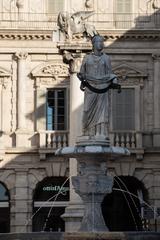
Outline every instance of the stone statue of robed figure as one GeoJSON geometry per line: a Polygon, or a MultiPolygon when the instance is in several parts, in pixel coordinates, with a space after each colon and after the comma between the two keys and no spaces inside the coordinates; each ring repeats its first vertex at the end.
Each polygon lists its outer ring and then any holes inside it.
{"type": "Polygon", "coordinates": [[[83,126],[83,135],[78,138],[75,146],[67,147],[62,148],[56,151],[56,155],[70,157],[71,159],[76,158],[77,160],[77,176],[72,176],[72,182],[75,192],[81,197],[85,207],[83,217],[79,231],[86,232],[104,232],[109,230],[104,221],[101,209],[101,204],[106,194],[112,193],[113,181],[113,177],[107,174],[107,161],[120,156],[129,155],[129,151],[125,148],[112,146],[109,141],[108,131],[109,117],[109,89],[114,88],[120,90],[120,86],[118,83],[116,75],[112,73],[111,64],[109,56],[103,52],[104,44],[103,37],[96,35],[92,38],[93,52],[86,56],[83,61],[78,77],[81,82],[81,88],[84,92],[84,99],[83,126]]]}
{"type": "Polygon", "coordinates": [[[84,98],[84,105],[83,120],[82,124],[83,128],[83,136],[89,136],[91,139],[92,137],[99,138],[108,139],[109,112],[109,88],[116,88],[120,90],[120,86],[118,83],[116,75],[112,73],[111,62],[109,56],[103,52],[104,46],[104,41],[103,37],[99,35],[96,35],[92,38],[93,52],[86,56],[83,61],[81,67],[80,71],[77,75],[81,83],[81,90],[83,90],[85,95],[84,98]]]}

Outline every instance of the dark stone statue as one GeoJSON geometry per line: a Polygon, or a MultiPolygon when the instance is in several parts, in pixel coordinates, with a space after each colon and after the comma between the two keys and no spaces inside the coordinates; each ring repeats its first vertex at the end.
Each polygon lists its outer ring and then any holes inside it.
{"type": "Polygon", "coordinates": [[[118,83],[116,75],[112,73],[111,62],[109,56],[103,52],[104,45],[104,41],[102,36],[96,35],[92,38],[93,52],[86,56],[83,61],[80,71],[77,75],[81,82],[81,90],[83,90],[85,94],[84,101],[83,125],[83,134],[90,136],[108,136],[109,111],[109,94],[108,92],[110,88],[115,88],[120,89],[120,85],[118,83]]]}

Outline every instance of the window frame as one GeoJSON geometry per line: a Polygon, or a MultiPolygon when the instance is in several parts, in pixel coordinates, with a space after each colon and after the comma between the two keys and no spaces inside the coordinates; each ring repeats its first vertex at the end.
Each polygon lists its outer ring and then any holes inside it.
{"type": "MultiPolygon", "coordinates": [[[[65,208],[69,205],[70,197],[70,182],[68,177],[66,176],[49,176],[51,177],[46,177],[41,181],[37,183],[34,190],[33,191],[32,206],[32,210],[33,216],[36,213],[38,213],[36,209],[39,208],[43,211],[46,212],[46,216],[48,216],[48,214],[50,214],[49,217],[52,217],[51,211],[53,213],[55,209],[61,208],[62,212],[64,207],[64,211],[65,213],[65,208]],[[48,184],[52,186],[52,183],[55,187],[58,184],[60,186],[67,184],[68,188],[69,186],[68,199],[64,200],[60,200],[59,198],[58,202],[56,198],[54,198],[51,202],[49,199],[45,200],[47,199],[42,200],[41,198],[41,194],[39,197],[40,197],[38,200],[36,195],[40,188],[42,191],[42,188],[46,185],[44,184],[48,184]],[[65,184],[61,182],[63,180],[64,182],[68,181],[65,184]],[[49,212],[46,210],[50,209],[49,212]],[[59,179],[59,184],[58,182],[59,179]]],[[[35,222],[34,224],[35,219],[33,217],[32,220],[32,231],[35,232],[35,222]]],[[[56,190],[56,194],[58,194],[60,190],[56,190]]],[[[45,221],[43,224],[43,229],[45,226],[45,221]]],[[[61,215],[59,215],[59,218],[61,218],[61,215]]],[[[53,232],[55,232],[54,230],[53,232]]]]}
{"type": "MultiPolygon", "coordinates": [[[[68,114],[68,92],[66,87],[57,87],[55,88],[47,88],[46,91],[46,107],[45,116],[46,122],[45,126],[46,124],[45,130],[48,131],[64,131],[68,130],[68,123],[69,119],[68,114]],[[54,130],[52,126],[52,129],[48,129],[47,113],[48,105],[48,92],[51,91],[55,91],[57,96],[58,89],[59,90],[64,90],[64,129],[62,130],[58,130],[58,123],[57,119],[58,121],[57,105],[55,108],[55,112],[56,118],[55,116],[54,122],[55,126],[56,126],[54,130]]],[[[56,98],[56,105],[58,101],[58,98],[56,98]]]]}
{"type": "Polygon", "coordinates": [[[135,114],[134,112],[135,116],[135,129],[133,130],[120,130],[116,129],[116,131],[113,127],[113,110],[112,106],[113,104],[112,100],[113,96],[113,91],[115,91],[116,90],[112,90],[111,95],[111,109],[110,126],[110,130],[114,132],[120,132],[118,131],[125,132],[131,132],[136,131],[134,132],[141,131],[143,126],[142,125],[143,114],[141,110],[142,101],[143,97],[142,94],[143,96],[143,91],[141,91],[141,87],[140,85],[134,86],[136,85],[130,85],[126,86],[122,85],[122,89],[134,89],[135,101],[134,106],[135,104],[135,114]]]}

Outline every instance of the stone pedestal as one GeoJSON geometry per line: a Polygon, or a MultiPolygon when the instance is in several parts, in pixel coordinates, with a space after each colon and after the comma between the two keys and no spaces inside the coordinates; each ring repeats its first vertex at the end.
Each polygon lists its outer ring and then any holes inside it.
{"type": "Polygon", "coordinates": [[[105,195],[112,192],[113,181],[112,177],[107,175],[107,161],[118,157],[124,155],[129,155],[128,149],[119,147],[108,146],[108,141],[106,141],[106,144],[101,145],[95,142],[93,146],[91,142],[88,141],[88,145],[82,145],[81,146],[79,142],[78,145],[71,147],[67,147],[60,149],[56,150],[56,155],[65,157],[76,158],[78,163],[77,168],[77,176],[72,176],[72,183],[76,193],[81,197],[85,206],[84,215],[81,223],[81,227],[77,231],[88,232],[104,232],[109,231],[105,224],[102,214],[101,209],[101,203],[105,195]]]}
{"type": "Polygon", "coordinates": [[[85,209],[83,219],[79,231],[87,232],[108,231],[108,229],[105,224],[102,214],[101,209],[101,203],[106,193],[110,193],[112,190],[113,182],[113,178],[109,176],[107,176],[101,175],[102,170],[98,171],[98,168],[97,170],[98,174],[97,175],[96,171],[92,171],[92,167],[95,165],[91,165],[90,167],[91,171],[87,171],[85,175],[72,177],[72,182],[74,187],[76,191],[81,197],[84,203],[85,207],[85,209]]]}

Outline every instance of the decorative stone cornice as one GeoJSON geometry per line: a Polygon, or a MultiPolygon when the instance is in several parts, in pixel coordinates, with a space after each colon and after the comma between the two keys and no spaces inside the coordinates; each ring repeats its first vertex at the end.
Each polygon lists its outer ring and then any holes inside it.
{"type": "MultiPolygon", "coordinates": [[[[98,31],[100,35],[102,35],[106,41],[109,40],[143,40],[141,39],[150,40],[159,40],[160,38],[160,29],[151,30],[149,29],[138,29],[124,30],[126,31],[120,30],[114,30],[110,29],[112,30],[107,31],[109,30],[98,31]]],[[[82,34],[75,34],[71,42],[73,44],[77,42],[75,41],[81,41],[82,45],[84,42],[84,38],[82,34]]],[[[88,42],[86,38],[86,43],[90,42],[89,40],[88,42]]]]}
{"type": "Polygon", "coordinates": [[[28,33],[24,33],[18,32],[20,33],[16,33],[12,32],[14,33],[9,32],[5,33],[6,32],[0,32],[0,40],[43,40],[47,41],[45,40],[51,41],[52,37],[52,34],[50,33],[34,33],[32,32],[28,33]]]}
{"type": "Polygon", "coordinates": [[[100,34],[103,35],[106,40],[139,40],[143,39],[148,40],[159,40],[160,38],[160,29],[152,29],[154,30],[148,29],[132,29],[130,30],[120,30],[100,31],[100,34]]]}

